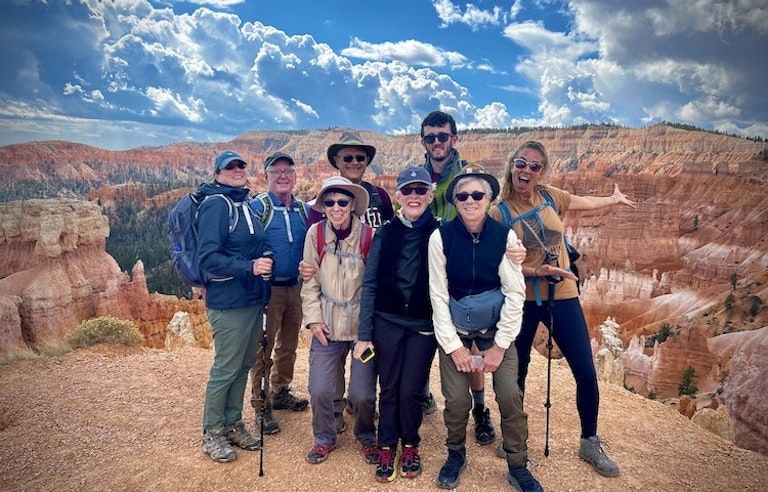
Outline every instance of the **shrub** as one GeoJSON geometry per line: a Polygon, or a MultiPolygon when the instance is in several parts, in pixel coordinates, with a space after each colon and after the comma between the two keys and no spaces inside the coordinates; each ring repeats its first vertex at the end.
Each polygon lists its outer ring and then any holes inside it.
{"type": "Polygon", "coordinates": [[[142,335],[138,330],[132,321],[124,320],[106,316],[87,320],[80,323],[77,328],[67,335],[66,340],[73,348],[82,348],[92,346],[101,343],[112,343],[132,346],[142,344],[144,340],[142,335]]]}
{"type": "Polygon", "coordinates": [[[725,309],[730,311],[733,307],[735,302],[735,297],[731,292],[726,298],[724,302],[724,305],[725,309]]]}
{"type": "Polygon", "coordinates": [[[678,386],[678,395],[680,396],[685,395],[692,396],[696,394],[698,390],[696,383],[697,376],[694,366],[688,365],[681,376],[681,380],[678,386]]]}
{"type": "Polygon", "coordinates": [[[654,400],[654,402],[657,398],[657,394],[655,390],[656,389],[651,389],[648,393],[648,394],[647,398],[650,400],[654,400]]]}

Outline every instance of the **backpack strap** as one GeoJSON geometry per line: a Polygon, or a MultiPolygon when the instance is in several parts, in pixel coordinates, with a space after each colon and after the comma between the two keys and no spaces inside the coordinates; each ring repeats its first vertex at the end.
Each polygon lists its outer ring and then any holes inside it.
{"type": "MultiPolygon", "coordinates": [[[[367,259],[375,230],[374,228],[362,222],[362,228],[360,238],[360,255],[362,258],[364,263],[367,263],[367,259]]],[[[319,260],[318,264],[321,264],[325,256],[327,247],[325,239],[325,226],[328,219],[324,219],[318,223],[317,236],[317,241],[316,248],[319,256],[319,260]]],[[[350,254],[348,253],[342,256],[355,256],[355,254],[350,254]]]]}

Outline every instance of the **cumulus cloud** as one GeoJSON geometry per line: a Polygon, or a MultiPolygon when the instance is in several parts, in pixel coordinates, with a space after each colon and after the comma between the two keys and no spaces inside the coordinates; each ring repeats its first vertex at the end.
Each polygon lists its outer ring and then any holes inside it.
{"type": "Polygon", "coordinates": [[[5,73],[0,79],[0,127],[6,140],[61,138],[110,147],[134,137],[143,146],[187,139],[206,140],[223,134],[227,139],[253,128],[285,129],[342,126],[396,133],[417,133],[423,115],[438,108],[451,112],[461,127],[564,126],[587,122],[612,122],[633,126],[669,120],[741,134],[766,136],[768,64],[762,63],[768,36],[768,7],[753,0],[640,3],[634,0],[555,0],[467,3],[433,0],[432,35],[427,41],[413,36],[376,42],[351,33],[347,47],[334,49],[311,34],[288,34],[279,28],[236,15],[240,0],[194,0],[199,7],[180,14],[168,3],[135,0],[48,2],[18,0],[9,4],[0,20],[0,61],[5,73]],[[503,88],[510,97],[484,95],[503,88]],[[534,101],[521,111],[518,100],[534,101]],[[561,22],[547,22],[556,10],[561,22]]]}
{"type": "Polygon", "coordinates": [[[453,24],[463,24],[468,26],[472,31],[476,31],[486,26],[497,26],[508,21],[508,20],[516,17],[521,8],[521,0],[516,0],[513,5],[509,8],[508,12],[504,12],[499,6],[495,6],[490,10],[484,10],[470,3],[466,3],[466,9],[462,12],[458,6],[449,0],[433,0],[433,5],[442,23],[440,27],[446,28],[453,24]]]}
{"type": "Polygon", "coordinates": [[[348,57],[382,61],[399,61],[410,65],[436,67],[449,65],[455,67],[459,67],[467,63],[466,57],[460,53],[447,51],[430,44],[411,39],[403,41],[380,43],[376,44],[363,41],[357,38],[352,38],[349,47],[342,50],[341,54],[348,57]]]}

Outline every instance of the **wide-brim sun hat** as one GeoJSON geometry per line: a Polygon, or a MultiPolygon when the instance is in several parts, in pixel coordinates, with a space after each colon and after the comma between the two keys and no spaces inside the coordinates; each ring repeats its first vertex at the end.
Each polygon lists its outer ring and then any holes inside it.
{"type": "Polygon", "coordinates": [[[346,178],[339,176],[334,176],[327,179],[323,182],[322,188],[311,206],[315,210],[321,213],[325,212],[323,204],[323,195],[326,193],[335,189],[344,190],[355,198],[355,208],[352,212],[359,217],[364,216],[369,204],[369,195],[366,189],[359,185],[354,184],[346,178]]]}
{"type": "Polygon", "coordinates": [[[489,201],[492,202],[498,197],[500,190],[500,185],[497,179],[492,175],[487,173],[482,166],[474,164],[469,164],[462,169],[450,182],[445,192],[445,198],[449,203],[454,204],[453,199],[453,192],[458,181],[469,176],[485,180],[489,183],[492,191],[492,196],[489,201]]]}
{"type": "Polygon", "coordinates": [[[368,164],[369,166],[376,153],[376,148],[370,145],[365,144],[360,136],[356,132],[350,131],[345,131],[338,142],[329,146],[327,150],[327,158],[329,162],[334,168],[339,169],[334,158],[337,154],[339,150],[345,147],[359,147],[363,149],[368,158],[368,164]]]}

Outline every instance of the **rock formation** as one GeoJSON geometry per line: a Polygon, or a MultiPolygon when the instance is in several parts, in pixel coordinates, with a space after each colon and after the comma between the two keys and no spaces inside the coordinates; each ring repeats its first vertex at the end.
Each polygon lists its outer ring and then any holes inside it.
{"type": "Polygon", "coordinates": [[[147,346],[162,347],[165,340],[165,326],[178,309],[190,312],[197,322],[205,318],[202,302],[180,300],[175,297],[148,293],[142,262],[137,262],[130,275],[121,271],[115,260],[104,251],[109,225],[97,204],[83,200],[51,199],[18,201],[0,204],[0,255],[3,259],[0,269],[0,353],[14,348],[35,347],[49,340],[62,338],[83,320],[105,315],[134,320],[144,335],[147,346]]]}

